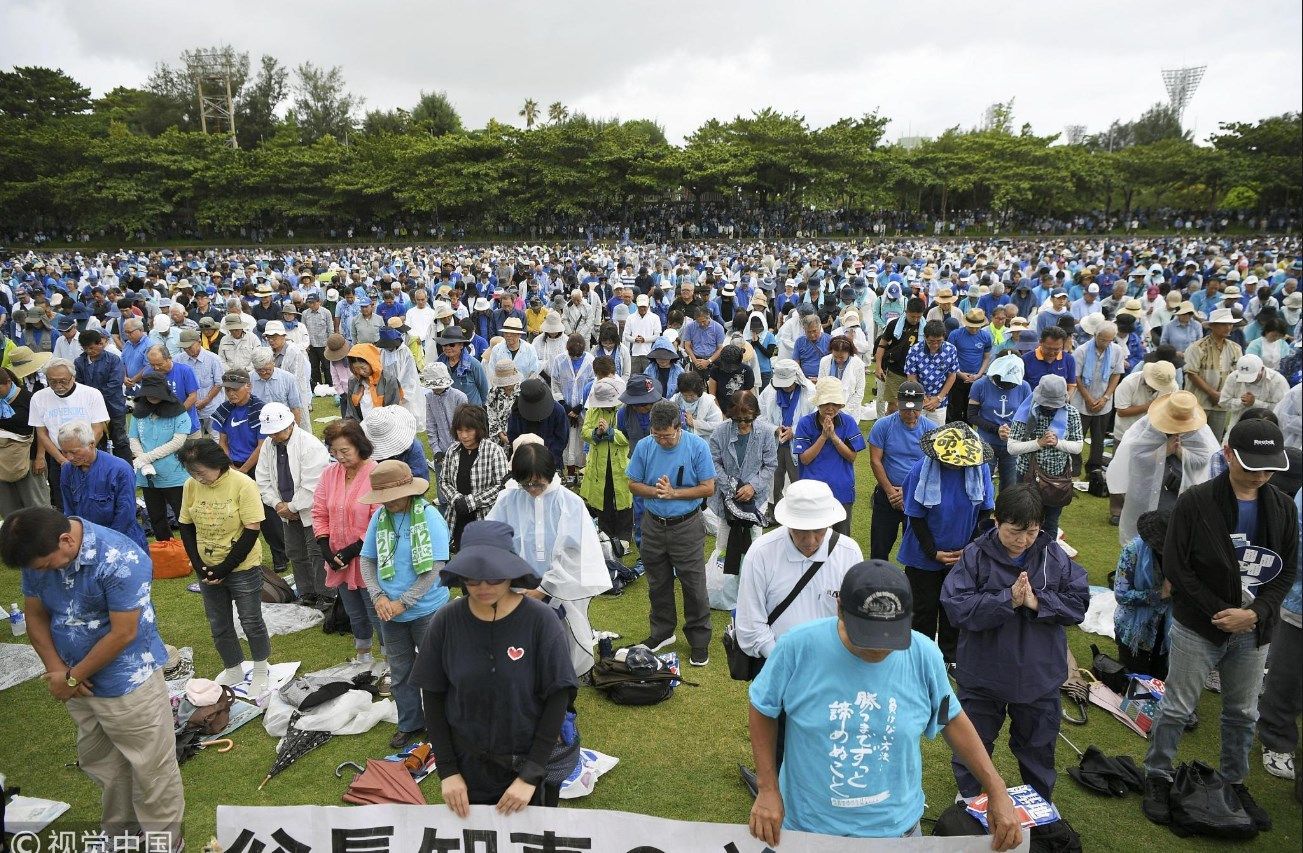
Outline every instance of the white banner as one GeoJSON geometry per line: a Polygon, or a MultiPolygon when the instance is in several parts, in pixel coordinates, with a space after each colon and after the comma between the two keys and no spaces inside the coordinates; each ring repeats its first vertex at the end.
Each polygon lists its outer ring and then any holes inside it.
{"type": "MultiPolygon", "coordinates": [[[[469,817],[463,821],[444,806],[379,805],[354,807],[312,806],[278,807],[219,806],[217,810],[217,837],[223,853],[493,853],[778,853],[753,837],[745,825],[679,821],[622,812],[566,808],[529,808],[509,817],[498,815],[492,806],[472,806],[469,817]]],[[[905,853],[985,853],[991,849],[989,836],[876,840],[858,840],[787,831],[781,835],[780,853],[864,853],[887,850],[905,853]]],[[[1028,834],[1024,832],[1021,851],[1028,851],[1028,834]]]]}

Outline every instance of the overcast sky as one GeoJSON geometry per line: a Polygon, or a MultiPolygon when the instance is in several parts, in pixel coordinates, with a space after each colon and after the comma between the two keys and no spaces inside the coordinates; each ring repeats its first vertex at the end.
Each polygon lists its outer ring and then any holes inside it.
{"type": "Polygon", "coordinates": [[[1084,2],[1053,4],[1030,0],[911,0],[597,0],[365,0],[221,0],[204,3],[187,0],[0,0],[3,63],[60,67],[99,95],[117,85],[140,86],[158,61],[176,62],[181,49],[228,42],[252,57],[270,52],[291,68],[305,61],[340,66],[351,89],[366,98],[366,108],[411,107],[422,90],[445,90],[468,127],[481,127],[490,117],[521,125],[517,112],[528,96],[545,108],[555,100],[594,116],[655,119],[677,143],[711,116],[726,119],[768,106],[803,114],[813,127],[876,109],[889,118],[888,139],[976,125],[988,103],[1014,98],[1015,125],[1030,121],[1037,133],[1059,132],[1069,123],[1099,131],[1116,118],[1131,119],[1165,96],[1160,69],[1207,64],[1205,78],[1186,111],[1185,122],[1201,140],[1222,121],[1247,121],[1299,109],[1303,96],[1299,42],[1303,13],[1299,0],[1084,2]]]}

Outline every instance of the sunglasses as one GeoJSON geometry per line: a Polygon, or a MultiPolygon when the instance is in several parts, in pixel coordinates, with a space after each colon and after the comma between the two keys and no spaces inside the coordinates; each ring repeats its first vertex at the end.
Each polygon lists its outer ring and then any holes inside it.
{"type": "Polygon", "coordinates": [[[463,579],[463,583],[468,587],[477,587],[483,585],[494,585],[505,584],[511,582],[507,579],[497,580],[463,579]]]}

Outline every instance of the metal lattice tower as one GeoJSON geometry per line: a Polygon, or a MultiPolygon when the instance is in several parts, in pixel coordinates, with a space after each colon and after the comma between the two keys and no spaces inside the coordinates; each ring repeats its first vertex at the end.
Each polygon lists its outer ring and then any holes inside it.
{"type": "Polygon", "coordinates": [[[1163,69],[1161,73],[1169,98],[1170,105],[1179,122],[1185,108],[1192,98],[1202,79],[1207,67],[1207,65],[1174,69],[1163,69]]]}
{"type": "Polygon", "coordinates": [[[1065,128],[1064,138],[1066,143],[1070,145],[1075,145],[1080,143],[1084,137],[1086,132],[1086,126],[1079,124],[1069,124],[1065,128]]]}
{"type": "Polygon", "coordinates": [[[233,73],[229,57],[218,51],[197,51],[190,55],[189,72],[195,85],[200,111],[201,130],[205,133],[218,133],[226,135],[232,148],[238,147],[235,125],[235,113],[231,79],[233,73]]]}

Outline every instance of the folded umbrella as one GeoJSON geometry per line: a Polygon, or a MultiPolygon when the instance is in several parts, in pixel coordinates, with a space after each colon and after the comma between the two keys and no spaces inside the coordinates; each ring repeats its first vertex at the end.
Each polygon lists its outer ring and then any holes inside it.
{"type": "Polygon", "coordinates": [[[1068,701],[1063,703],[1061,713],[1063,719],[1071,724],[1082,725],[1087,724],[1087,710],[1090,700],[1089,682],[1094,679],[1093,674],[1078,667],[1070,647],[1067,652],[1067,676],[1061,687],[1061,692],[1068,701]],[[1079,719],[1069,714],[1069,702],[1075,705],[1079,714],[1079,719]]]}
{"type": "Polygon", "coordinates": [[[344,802],[361,805],[374,804],[427,804],[426,799],[407,769],[402,763],[368,758],[364,771],[356,776],[342,797],[344,802]]]}
{"type": "Polygon", "coordinates": [[[1072,779],[1093,792],[1108,796],[1125,796],[1128,788],[1117,765],[1096,746],[1090,745],[1083,754],[1077,767],[1068,767],[1067,772],[1072,779]]]}
{"type": "Polygon", "coordinates": [[[287,768],[304,755],[328,741],[333,735],[327,731],[305,731],[297,728],[295,724],[301,715],[296,711],[291,718],[286,734],[279,744],[276,758],[263,781],[258,786],[259,791],[275,776],[287,768]]]}

